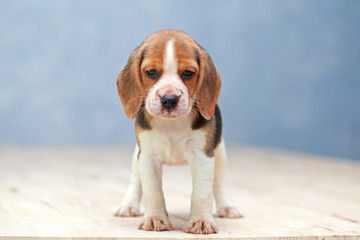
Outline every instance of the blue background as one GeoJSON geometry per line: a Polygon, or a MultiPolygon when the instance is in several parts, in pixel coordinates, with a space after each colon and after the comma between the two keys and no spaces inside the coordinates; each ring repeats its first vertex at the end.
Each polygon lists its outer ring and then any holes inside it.
{"type": "Polygon", "coordinates": [[[10,1],[0,1],[0,144],[92,144],[131,144],[135,142],[132,122],[126,118],[117,94],[115,82],[131,51],[151,33],[159,29],[170,28],[182,29],[194,37],[211,55],[222,77],[223,85],[219,102],[224,118],[224,137],[228,143],[258,145],[360,159],[360,1],[305,0],[263,1],[250,0],[246,1],[81,1],[10,1]]]}

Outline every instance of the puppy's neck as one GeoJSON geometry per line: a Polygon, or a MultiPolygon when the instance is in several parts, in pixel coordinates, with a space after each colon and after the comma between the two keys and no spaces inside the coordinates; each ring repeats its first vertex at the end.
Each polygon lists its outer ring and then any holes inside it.
{"type": "Polygon", "coordinates": [[[153,128],[158,130],[179,132],[183,131],[190,130],[192,125],[192,119],[190,114],[187,115],[182,117],[167,119],[166,119],[158,117],[153,117],[150,123],[150,124],[153,128]]]}

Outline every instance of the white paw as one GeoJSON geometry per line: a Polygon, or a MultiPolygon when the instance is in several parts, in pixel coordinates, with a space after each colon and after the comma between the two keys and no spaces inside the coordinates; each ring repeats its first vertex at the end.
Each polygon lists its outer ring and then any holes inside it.
{"type": "Polygon", "coordinates": [[[168,217],[148,217],[144,218],[140,224],[139,223],[138,229],[148,231],[164,231],[169,230],[169,231],[173,229],[172,225],[168,217]]]}
{"type": "Polygon", "coordinates": [[[222,218],[241,218],[243,217],[240,213],[236,207],[228,206],[224,206],[226,207],[220,207],[218,210],[218,216],[222,218]]]}
{"type": "Polygon", "coordinates": [[[139,207],[136,205],[132,204],[128,204],[122,203],[115,209],[113,215],[119,217],[135,217],[139,215],[139,207]]]}
{"type": "Polygon", "coordinates": [[[216,233],[218,232],[217,227],[213,220],[202,219],[199,219],[195,220],[190,220],[184,229],[184,231],[188,233],[199,234],[209,234],[216,233]]]}

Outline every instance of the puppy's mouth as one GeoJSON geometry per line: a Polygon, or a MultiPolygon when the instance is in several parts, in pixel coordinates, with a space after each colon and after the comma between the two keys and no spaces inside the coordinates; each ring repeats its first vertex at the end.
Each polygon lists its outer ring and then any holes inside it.
{"type": "Polygon", "coordinates": [[[151,111],[153,110],[148,111],[150,115],[151,115],[155,117],[159,117],[163,119],[173,119],[180,118],[186,116],[190,113],[191,109],[192,108],[188,109],[178,108],[169,109],[161,107],[158,111],[151,111]]]}
{"type": "Polygon", "coordinates": [[[179,117],[180,117],[182,116],[177,113],[176,109],[169,109],[163,108],[162,111],[162,115],[161,113],[160,117],[168,119],[173,119],[179,117]]]}

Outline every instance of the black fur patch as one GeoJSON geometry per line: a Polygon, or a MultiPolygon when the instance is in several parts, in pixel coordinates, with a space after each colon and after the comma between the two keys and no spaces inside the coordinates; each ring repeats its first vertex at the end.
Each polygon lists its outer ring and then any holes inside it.
{"type": "Polygon", "coordinates": [[[215,149],[221,140],[222,130],[222,119],[220,110],[217,104],[215,108],[215,114],[214,112],[216,124],[215,125],[215,131],[214,140],[213,144],[214,148],[215,149]]]}
{"type": "Polygon", "coordinates": [[[137,155],[137,160],[139,160],[141,151],[140,148],[137,155]]]}
{"type": "Polygon", "coordinates": [[[200,113],[199,111],[198,115],[192,124],[192,129],[195,130],[196,130],[203,127],[208,124],[211,120],[206,120],[200,113]]]}
{"type": "Polygon", "coordinates": [[[221,140],[222,130],[222,119],[220,110],[217,104],[216,106],[214,115],[208,120],[205,119],[199,112],[198,115],[195,119],[192,124],[192,129],[195,130],[205,127],[210,124],[210,125],[213,124],[214,130],[212,137],[212,145],[205,149],[205,153],[209,156],[213,156],[215,148],[217,147],[221,140]],[[215,125],[214,123],[215,120],[215,125]]]}
{"type": "Polygon", "coordinates": [[[145,116],[145,112],[144,114],[145,109],[144,102],[141,107],[139,112],[136,117],[136,124],[142,128],[147,130],[151,129],[150,123],[148,121],[145,116]]]}

